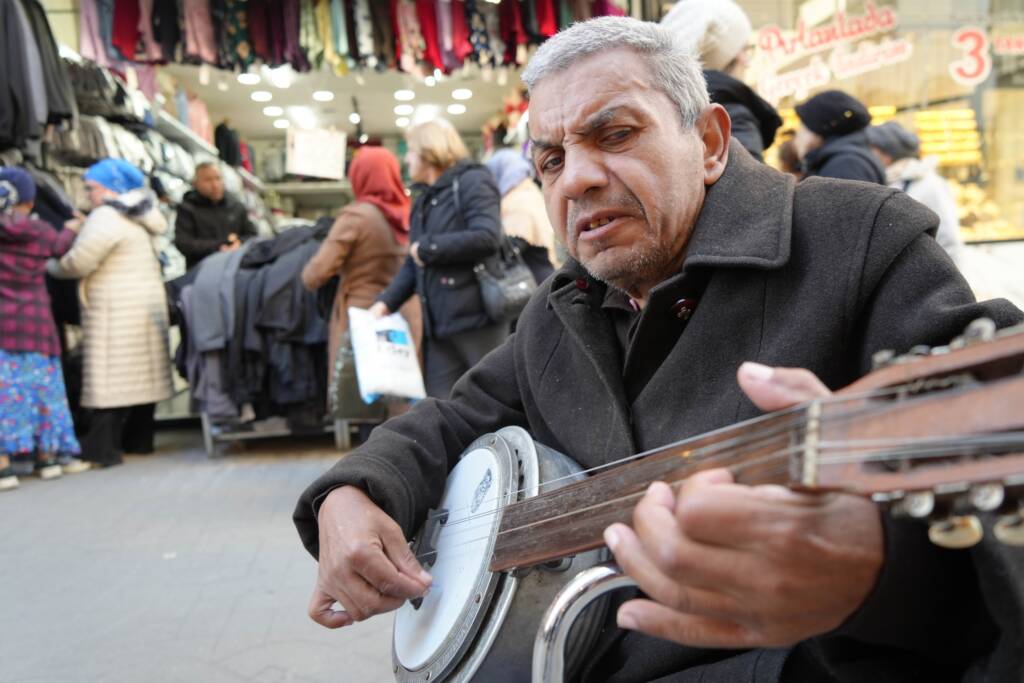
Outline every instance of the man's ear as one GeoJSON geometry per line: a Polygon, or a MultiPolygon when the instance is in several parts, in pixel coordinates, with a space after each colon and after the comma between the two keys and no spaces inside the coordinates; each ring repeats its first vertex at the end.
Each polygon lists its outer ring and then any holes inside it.
{"type": "Polygon", "coordinates": [[[710,104],[700,115],[696,124],[696,128],[704,146],[704,185],[710,185],[716,182],[724,172],[728,157],[731,128],[731,121],[724,107],[718,104],[710,104]]]}

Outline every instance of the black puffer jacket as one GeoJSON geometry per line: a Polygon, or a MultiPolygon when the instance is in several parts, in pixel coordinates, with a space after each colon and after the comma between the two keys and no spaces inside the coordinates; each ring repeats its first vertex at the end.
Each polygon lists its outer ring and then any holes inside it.
{"type": "Polygon", "coordinates": [[[480,164],[464,161],[446,171],[436,182],[421,193],[414,202],[411,216],[410,245],[419,243],[418,254],[425,267],[419,268],[409,256],[387,289],[377,298],[395,312],[414,292],[419,294],[423,303],[425,333],[430,337],[442,339],[461,332],[492,325],[484,310],[473,266],[497,253],[501,236],[500,194],[490,172],[480,164]],[[458,178],[458,202],[453,191],[458,178]]]}
{"type": "Polygon", "coordinates": [[[246,207],[226,193],[220,203],[215,203],[193,190],[186,193],[178,209],[175,226],[175,245],[186,258],[187,267],[191,268],[208,255],[217,251],[231,233],[235,233],[240,239],[257,235],[255,227],[249,219],[246,207]]]}
{"type": "Polygon", "coordinates": [[[857,180],[886,185],[885,169],[871,151],[864,131],[858,131],[844,136],[827,139],[821,147],[808,153],[804,160],[805,177],[818,176],[840,179],[857,180]]]}
{"type": "Polygon", "coordinates": [[[732,121],[732,135],[758,160],[763,161],[763,151],[773,144],[777,129],[782,125],[782,121],[774,108],[745,84],[737,79],[723,72],[714,70],[705,70],[704,74],[711,101],[724,106],[732,121]]]}

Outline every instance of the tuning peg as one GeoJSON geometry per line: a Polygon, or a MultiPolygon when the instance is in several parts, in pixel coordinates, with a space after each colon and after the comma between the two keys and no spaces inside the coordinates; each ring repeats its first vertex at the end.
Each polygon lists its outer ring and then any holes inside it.
{"type": "Polygon", "coordinates": [[[997,539],[1004,544],[1014,546],[1024,546],[1024,519],[1019,512],[1018,513],[1001,516],[994,525],[993,532],[997,539]]]}
{"type": "Polygon", "coordinates": [[[908,351],[907,355],[912,357],[917,356],[921,357],[930,355],[932,350],[931,346],[925,345],[916,345],[908,351]]]}
{"type": "Polygon", "coordinates": [[[991,340],[995,337],[996,327],[995,322],[988,318],[978,318],[970,323],[965,329],[964,333],[951,342],[951,348],[962,348],[977,343],[991,340]]]}
{"type": "Polygon", "coordinates": [[[897,517],[902,516],[917,519],[925,519],[932,515],[935,509],[935,496],[933,492],[929,491],[918,491],[907,493],[899,500],[894,503],[892,507],[892,514],[897,517]]]}
{"type": "MultiPolygon", "coordinates": [[[[932,543],[941,547],[951,549],[962,549],[972,547],[982,540],[984,533],[980,520],[974,515],[967,515],[963,516],[953,516],[930,523],[928,534],[932,543]]],[[[1024,534],[1021,539],[1024,541],[1024,534]]]]}
{"type": "Polygon", "coordinates": [[[972,486],[967,495],[967,500],[972,507],[983,512],[990,512],[998,509],[1003,506],[1006,497],[1003,485],[999,483],[987,483],[972,486]]]}
{"type": "Polygon", "coordinates": [[[890,349],[885,349],[877,352],[872,355],[872,366],[873,370],[879,370],[892,364],[895,358],[895,352],[890,349]]]}

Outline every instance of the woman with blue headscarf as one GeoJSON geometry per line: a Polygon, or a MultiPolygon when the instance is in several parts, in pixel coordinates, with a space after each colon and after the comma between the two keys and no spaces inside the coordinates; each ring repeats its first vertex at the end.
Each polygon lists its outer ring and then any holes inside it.
{"type": "Polygon", "coordinates": [[[549,259],[554,265],[561,261],[556,252],[555,236],[548,217],[542,192],[533,181],[531,164],[518,152],[512,149],[503,149],[495,152],[486,163],[496,180],[501,196],[501,210],[502,226],[506,235],[520,237],[530,244],[547,249],[549,259]]]}
{"type": "Polygon", "coordinates": [[[86,433],[81,437],[82,458],[104,466],[120,464],[123,452],[147,452],[152,450],[152,414],[155,403],[172,395],[168,342],[168,311],[155,238],[165,232],[168,227],[140,170],[120,159],[105,159],[91,166],[83,176],[92,208],[71,250],[52,265],[51,274],[57,277],[78,278],[84,340],[82,407],[90,409],[86,433]],[[125,432],[126,423],[132,413],[144,415],[142,430],[125,432]]]}

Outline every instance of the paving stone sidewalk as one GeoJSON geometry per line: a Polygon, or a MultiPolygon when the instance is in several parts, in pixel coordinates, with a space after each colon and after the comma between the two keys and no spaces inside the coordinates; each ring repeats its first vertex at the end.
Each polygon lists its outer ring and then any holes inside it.
{"type": "Polygon", "coordinates": [[[123,466],[46,481],[23,479],[21,489],[0,494],[0,682],[180,681],[185,682],[256,681],[262,683],[290,681],[390,682],[390,618],[384,617],[331,633],[310,621],[304,612],[315,575],[315,564],[300,545],[290,517],[299,492],[338,457],[328,439],[278,440],[250,445],[214,460],[206,459],[198,430],[159,431],[155,455],[128,458],[123,466]]]}

